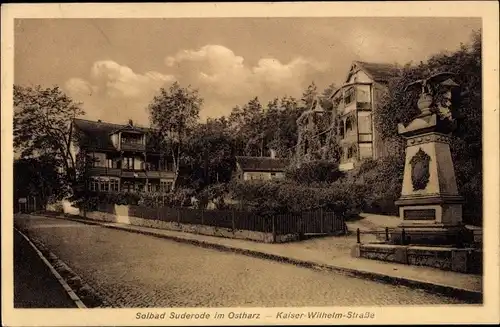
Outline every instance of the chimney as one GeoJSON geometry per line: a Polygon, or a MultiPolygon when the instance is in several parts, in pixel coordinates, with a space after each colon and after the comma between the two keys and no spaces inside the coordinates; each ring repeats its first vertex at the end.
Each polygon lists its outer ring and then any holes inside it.
{"type": "Polygon", "coordinates": [[[133,126],[133,120],[131,119],[130,118],[128,124],[131,126],[133,126]]]}
{"type": "Polygon", "coordinates": [[[274,149],[270,149],[270,156],[273,160],[274,159],[276,158],[276,151],[274,149]]]}

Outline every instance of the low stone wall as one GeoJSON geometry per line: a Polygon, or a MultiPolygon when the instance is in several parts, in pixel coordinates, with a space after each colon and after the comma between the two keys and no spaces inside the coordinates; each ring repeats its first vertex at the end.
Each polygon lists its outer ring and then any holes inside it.
{"type": "Polygon", "coordinates": [[[461,253],[465,253],[464,251],[452,250],[444,248],[415,247],[408,247],[406,250],[408,264],[413,265],[429,266],[445,270],[452,270],[459,271],[464,269],[458,268],[456,269],[452,269],[452,258],[455,257],[461,253]]]}
{"type": "Polygon", "coordinates": [[[45,209],[48,211],[62,212],[66,214],[76,215],[80,215],[80,210],[72,205],[70,201],[67,200],[63,200],[55,203],[48,204],[45,209]]]}
{"type": "Polygon", "coordinates": [[[407,246],[383,244],[357,244],[352,249],[351,256],[369,259],[385,261],[411,265],[425,266],[464,273],[482,273],[482,255],[481,251],[471,248],[432,247],[416,246],[407,246]]]}
{"type": "MultiPolygon", "coordinates": [[[[238,239],[244,239],[268,243],[273,243],[273,237],[272,233],[268,233],[245,230],[233,230],[228,228],[224,228],[212,226],[192,224],[183,224],[175,222],[147,219],[131,216],[128,215],[128,207],[116,205],[115,208],[116,215],[99,211],[87,212],[85,218],[98,221],[128,224],[138,226],[169,230],[199,234],[205,235],[238,239]]],[[[297,240],[300,236],[293,234],[287,235],[276,235],[276,242],[279,243],[297,240]]],[[[84,216],[83,213],[79,215],[84,216]]]]}

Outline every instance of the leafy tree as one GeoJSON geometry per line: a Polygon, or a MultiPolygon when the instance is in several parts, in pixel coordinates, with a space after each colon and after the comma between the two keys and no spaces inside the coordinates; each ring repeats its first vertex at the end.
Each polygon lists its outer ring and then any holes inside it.
{"type": "Polygon", "coordinates": [[[337,87],[334,82],[325,88],[320,96],[321,105],[324,109],[324,110],[329,112],[333,110],[334,107],[332,102],[330,98],[335,91],[337,90],[337,87]]]}
{"type": "Polygon", "coordinates": [[[189,88],[183,88],[176,82],[171,85],[169,89],[161,88],[159,94],[154,97],[148,108],[150,116],[150,121],[153,128],[161,141],[161,146],[166,153],[170,153],[174,166],[174,180],[172,184],[172,190],[175,189],[183,159],[185,143],[191,130],[196,124],[203,101],[199,96],[197,90],[193,90],[189,88]]]}
{"type": "Polygon", "coordinates": [[[297,134],[297,126],[296,121],[304,109],[299,106],[296,99],[292,97],[284,97],[280,99],[277,112],[272,111],[273,115],[268,118],[268,125],[273,132],[272,138],[269,142],[269,147],[275,149],[279,157],[290,158],[294,155],[294,148],[296,144],[298,135],[297,134]]]}
{"type": "Polygon", "coordinates": [[[35,197],[41,202],[40,204],[44,207],[53,200],[60,199],[65,195],[64,190],[64,176],[59,173],[57,169],[57,164],[52,156],[43,155],[42,156],[31,158],[23,158],[15,160],[13,169],[14,175],[14,198],[25,197],[35,197]]]}
{"type": "Polygon", "coordinates": [[[63,169],[67,186],[71,185],[75,178],[75,162],[71,153],[72,137],[70,132],[72,119],[85,113],[76,103],[56,86],[52,88],[28,87],[14,85],[14,147],[20,154],[21,158],[32,158],[38,156],[45,159],[51,158],[50,163],[63,169]]]}
{"type": "Polygon", "coordinates": [[[302,104],[306,109],[310,108],[314,100],[318,95],[317,85],[313,82],[311,82],[311,83],[303,93],[301,98],[302,104]]]}
{"type": "MultiPolygon", "coordinates": [[[[297,120],[304,111],[309,109],[315,99],[319,99],[321,107],[328,113],[318,121],[321,130],[327,130],[331,122],[332,105],[329,97],[335,89],[335,85],[331,83],[319,96],[316,84],[312,82],[303,93],[300,101],[288,96],[272,99],[264,109],[257,98],[254,98],[242,107],[235,107],[228,118],[229,128],[235,137],[235,151],[238,155],[261,156],[267,156],[270,149],[274,149],[279,157],[292,158],[295,153],[298,136],[297,120]]],[[[323,134],[322,142],[331,144],[334,139],[327,140],[327,133],[323,134]]]]}
{"type": "Polygon", "coordinates": [[[234,161],[235,141],[229,130],[227,121],[224,117],[217,119],[210,119],[205,123],[196,125],[186,142],[185,163],[189,168],[190,182],[195,184],[201,187],[215,183],[224,183],[229,181],[234,167],[234,161]]]}

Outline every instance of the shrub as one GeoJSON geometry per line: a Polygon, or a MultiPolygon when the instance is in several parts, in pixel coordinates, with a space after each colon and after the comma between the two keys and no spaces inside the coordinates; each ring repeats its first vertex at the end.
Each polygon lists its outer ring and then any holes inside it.
{"type": "Polygon", "coordinates": [[[339,171],[338,164],[336,161],[319,160],[318,161],[314,161],[302,163],[300,167],[290,167],[286,170],[285,175],[287,178],[295,182],[308,184],[313,183],[331,183],[343,176],[343,172],[339,171]]]}
{"type": "Polygon", "coordinates": [[[72,200],[74,205],[80,208],[84,208],[88,211],[98,210],[99,204],[135,205],[139,205],[147,207],[174,206],[189,206],[191,197],[194,193],[194,191],[190,189],[179,189],[172,193],[158,193],[136,192],[97,192],[87,191],[84,195],[72,200]]]}
{"type": "Polygon", "coordinates": [[[243,202],[248,209],[257,212],[262,215],[266,216],[280,213],[310,211],[320,209],[334,212],[340,215],[349,215],[353,213],[359,213],[356,202],[351,202],[346,185],[336,184],[306,185],[288,181],[264,181],[254,180],[252,181],[241,181],[232,183],[230,188],[235,198],[243,202]]]}
{"type": "Polygon", "coordinates": [[[228,184],[220,183],[218,184],[214,184],[210,185],[205,188],[198,194],[198,198],[200,202],[200,206],[204,208],[207,206],[208,202],[212,201],[215,205],[217,209],[226,209],[227,207],[224,200],[225,197],[228,196],[229,188],[228,184]]]}
{"type": "Polygon", "coordinates": [[[399,198],[401,194],[404,166],[404,157],[398,155],[385,157],[375,160],[369,160],[362,163],[357,169],[352,172],[350,177],[352,186],[352,190],[348,192],[350,197],[350,201],[359,202],[359,206],[363,211],[375,213],[397,215],[398,209],[394,202],[399,198]]]}

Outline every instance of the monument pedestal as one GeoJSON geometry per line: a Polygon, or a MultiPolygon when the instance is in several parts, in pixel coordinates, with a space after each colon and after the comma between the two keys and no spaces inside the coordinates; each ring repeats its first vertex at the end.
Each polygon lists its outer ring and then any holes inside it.
{"type": "Polygon", "coordinates": [[[463,199],[458,193],[449,144],[450,139],[448,135],[440,132],[440,123],[436,113],[425,116],[418,117],[406,127],[399,125],[399,133],[406,138],[406,157],[401,198],[395,203],[399,208],[399,214],[403,221],[392,237],[394,243],[400,243],[404,231],[405,240],[414,244],[442,245],[455,244],[461,240],[463,228],[462,223],[462,207],[463,199]]]}
{"type": "Polygon", "coordinates": [[[452,73],[438,73],[428,78],[416,81],[406,87],[420,86],[423,90],[417,104],[421,112],[408,126],[398,125],[398,132],[407,140],[404,174],[401,196],[396,202],[402,222],[390,235],[391,244],[384,243],[358,244],[352,249],[352,256],[412,265],[427,266],[465,273],[481,271],[482,260],[481,251],[465,246],[468,240],[475,240],[466,231],[462,223],[462,198],[458,193],[449,143],[450,139],[449,135],[455,127],[452,111],[453,97],[452,90],[459,86],[449,78],[452,73]]]}

